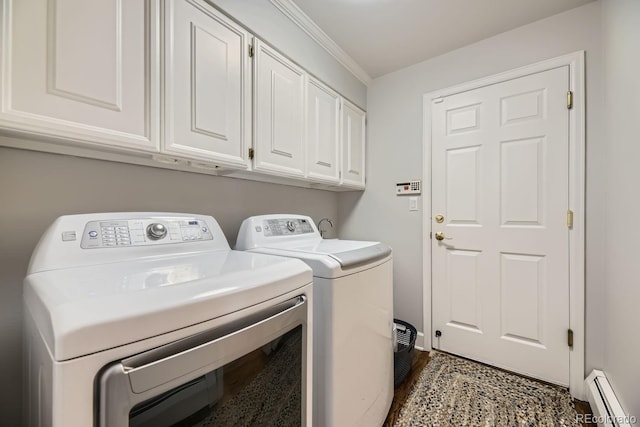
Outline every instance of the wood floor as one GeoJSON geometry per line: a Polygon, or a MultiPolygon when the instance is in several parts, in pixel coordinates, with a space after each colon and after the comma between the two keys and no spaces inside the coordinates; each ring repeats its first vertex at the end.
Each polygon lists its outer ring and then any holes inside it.
{"type": "Polygon", "coordinates": [[[420,374],[429,361],[429,353],[415,350],[411,370],[405,379],[394,391],[394,398],[391,407],[384,424],[383,427],[392,427],[398,418],[400,410],[407,399],[411,390],[418,379],[420,374]]]}
{"type": "MultiPolygon", "coordinates": [[[[414,350],[414,356],[411,370],[405,379],[394,391],[394,398],[391,407],[384,424],[383,427],[392,427],[398,418],[401,409],[415,383],[416,383],[422,371],[429,361],[429,353],[416,350],[414,350]]],[[[577,413],[585,415],[591,414],[589,403],[576,400],[574,402],[577,413]]],[[[595,424],[583,423],[583,427],[591,426],[595,426],[595,424]]]]}

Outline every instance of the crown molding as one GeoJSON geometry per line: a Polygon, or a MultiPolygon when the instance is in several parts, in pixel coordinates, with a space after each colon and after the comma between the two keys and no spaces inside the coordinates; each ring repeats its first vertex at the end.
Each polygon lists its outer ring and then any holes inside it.
{"type": "Polygon", "coordinates": [[[359,80],[368,87],[373,79],[368,75],[366,71],[343,50],[308,16],[291,0],[270,0],[272,4],[323,48],[359,80]]]}

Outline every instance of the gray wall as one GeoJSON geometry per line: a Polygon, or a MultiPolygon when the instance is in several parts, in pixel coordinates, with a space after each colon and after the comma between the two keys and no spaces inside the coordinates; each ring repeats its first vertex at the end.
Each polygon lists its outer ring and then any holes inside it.
{"type": "Polygon", "coordinates": [[[350,73],[346,72],[344,68],[338,61],[303,32],[268,0],[207,0],[233,17],[247,28],[254,34],[276,47],[286,55],[361,108],[366,109],[366,86],[350,73]]]}
{"type": "Polygon", "coordinates": [[[640,3],[636,0],[606,0],[602,2],[603,12],[603,34],[605,58],[605,75],[606,137],[608,164],[608,173],[606,181],[606,232],[601,239],[606,248],[606,292],[602,316],[605,323],[604,340],[604,369],[626,413],[640,418],[640,363],[637,358],[640,351],[640,334],[638,330],[638,307],[640,303],[640,264],[637,259],[639,253],[640,227],[635,221],[640,210],[640,200],[638,196],[638,185],[640,181],[640,54],[640,3]]]}
{"type": "Polygon", "coordinates": [[[601,309],[604,275],[604,249],[600,240],[605,228],[603,220],[605,207],[604,193],[605,145],[602,139],[602,93],[601,22],[600,3],[593,3],[513,30],[376,79],[368,90],[368,109],[367,190],[362,194],[340,194],[339,199],[340,237],[382,240],[394,248],[394,315],[413,324],[421,331],[423,327],[422,257],[422,212],[409,212],[407,198],[394,195],[394,183],[412,179],[421,179],[423,175],[423,123],[422,94],[580,50],[586,50],[587,88],[587,275],[587,369],[603,366],[603,329],[601,309]]]}
{"type": "Polygon", "coordinates": [[[30,256],[40,236],[56,217],[64,214],[121,211],[166,211],[196,213],[215,216],[230,243],[234,245],[241,221],[247,216],[269,213],[297,213],[311,215],[316,222],[323,217],[337,218],[337,195],[331,192],[271,184],[74,157],[5,148],[0,147],[0,326],[0,420],[0,425],[13,426],[20,425],[20,414],[22,299],[22,283],[30,256]]]}

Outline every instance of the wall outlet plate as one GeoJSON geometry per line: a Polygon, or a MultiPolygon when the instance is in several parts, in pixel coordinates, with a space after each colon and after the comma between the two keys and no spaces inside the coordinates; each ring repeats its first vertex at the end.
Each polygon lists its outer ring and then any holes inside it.
{"type": "Polygon", "coordinates": [[[421,194],[421,180],[413,180],[408,182],[396,183],[396,194],[398,195],[421,194]]]}

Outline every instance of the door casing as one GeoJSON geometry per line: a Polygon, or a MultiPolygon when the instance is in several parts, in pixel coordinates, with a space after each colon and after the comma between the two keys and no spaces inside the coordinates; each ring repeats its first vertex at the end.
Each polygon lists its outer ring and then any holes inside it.
{"type": "Polygon", "coordinates": [[[459,93],[563,66],[569,66],[569,87],[573,94],[573,107],[569,112],[569,207],[573,212],[573,227],[570,232],[569,241],[570,261],[569,299],[570,327],[574,333],[573,347],[570,353],[570,393],[575,398],[584,400],[585,332],[585,277],[584,273],[585,263],[585,136],[585,91],[584,50],[572,53],[458,85],[424,94],[423,99],[423,226],[423,330],[423,343],[415,343],[424,349],[432,349],[431,305],[432,301],[431,258],[432,254],[430,236],[432,231],[431,208],[431,187],[432,183],[431,170],[431,106],[434,99],[459,93]]]}

